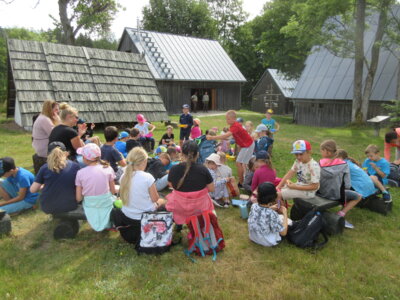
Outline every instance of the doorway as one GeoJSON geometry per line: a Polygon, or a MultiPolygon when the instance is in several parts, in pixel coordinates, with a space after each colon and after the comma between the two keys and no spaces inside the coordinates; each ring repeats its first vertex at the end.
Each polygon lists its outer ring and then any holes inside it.
{"type": "MultiPolygon", "coordinates": [[[[206,88],[199,88],[195,89],[191,89],[191,96],[195,94],[197,92],[198,101],[197,106],[197,111],[203,111],[216,110],[217,108],[216,93],[216,89],[206,88]],[[203,97],[206,93],[209,97],[209,101],[206,109],[205,109],[203,101],[203,97]]],[[[193,103],[191,103],[191,107],[193,111],[193,103]]]]}

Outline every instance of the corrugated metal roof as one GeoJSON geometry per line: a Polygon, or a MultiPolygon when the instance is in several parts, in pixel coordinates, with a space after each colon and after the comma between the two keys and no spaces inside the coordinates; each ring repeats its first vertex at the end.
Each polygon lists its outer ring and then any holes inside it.
{"type": "MultiPolygon", "coordinates": [[[[344,58],[336,56],[323,47],[319,46],[315,46],[306,60],[304,69],[292,96],[293,99],[351,100],[353,96],[354,68],[354,59],[350,58],[344,58]]],[[[380,51],[379,62],[375,77],[370,100],[381,101],[385,101],[395,99],[396,93],[397,76],[399,65],[398,59],[388,50],[382,47],[380,51]]],[[[364,47],[367,59],[370,57],[379,14],[374,14],[366,18],[369,26],[364,35],[364,47]]],[[[397,16],[400,15],[400,6],[392,6],[392,13],[397,16]]],[[[364,79],[367,74],[366,68],[364,68],[364,79]]]]}
{"type": "Polygon", "coordinates": [[[292,97],[292,94],[297,84],[297,80],[291,79],[289,79],[283,74],[276,69],[267,69],[267,70],[270,74],[274,80],[284,96],[288,98],[292,97]]]}
{"type": "Polygon", "coordinates": [[[125,28],[125,30],[140,53],[144,53],[149,67],[153,75],[156,80],[198,81],[246,82],[245,78],[222,47],[217,41],[213,40],[149,31],[140,30],[140,34],[136,29],[130,28],[125,28]]]}
{"type": "Polygon", "coordinates": [[[168,116],[154,79],[142,55],[122,52],[29,41],[15,40],[8,40],[8,48],[12,72],[16,90],[16,96],[21,114],[22,126],[28,129],[32,124],[32,116],[41,111],[42,102],[47,99],[53,99],[59,102],[66,102],[77,108],[83,118],[91,122],[101,123],[106,122],[133,122],[135,113],[143,113],[149,121],[167,120],[168,116]]]}

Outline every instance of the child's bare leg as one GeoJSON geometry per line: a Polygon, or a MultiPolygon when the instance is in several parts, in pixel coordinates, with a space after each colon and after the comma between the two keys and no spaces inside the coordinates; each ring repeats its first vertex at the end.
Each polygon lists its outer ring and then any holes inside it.
{"type": "Polygon", "coordinates": [[[341,211],[346,214],[349,211],[359,203],[362,199],[361,195],[357,200],[353,200],[348,202],[346,205],[341,211]]]}
{"type": "Polygon", "coordinates": [[[0,186],[0,197],[2,200],[7,201],[11,199],[11,198],[7,192],[0,186]]]}
{"type": "Polygon", "coordinates": [[[376,176],[372,175],[370,177],[372,181],[373,181],[375,185],[380,191],[385,192],[386,192],[386,190],[382,183],[379,180],[376,176]]]}
{"type": "Polygon", "coordinates": [[[237,171],[238,175],[238,179],[240,184],[243,184],[244,176],[244,171],[243,164],[239,162],[236,162],[237,171]]]}

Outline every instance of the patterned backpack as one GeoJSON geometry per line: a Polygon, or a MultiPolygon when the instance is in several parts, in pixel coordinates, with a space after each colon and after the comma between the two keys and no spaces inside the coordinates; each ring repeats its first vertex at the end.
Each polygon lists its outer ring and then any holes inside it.
{"type": "MultiPolygon", "coordinates": [[[[222,250],[225,246],[222,230],[220,228],[218,224],[217,218],[212,211],[205,211],[200,215],[192,216],[188,218],[186,223],[190,231],[188,235],[188,249],[184,252],[190,257],[191,253],[195,252],[198,256],[213,255],[212,261],[216,261],[216,253],[222,250]]],[[[195,260],[191,258],[193,261],[195,260]]]]}
{"type": "Polygon", "coordinates": [[[165,252],[169,251],[172,244],[173,226],[173,216],[171,212],[146,212],[142,214],[141,223],[141,234],[139,243],[135,246],[138,253],[156,254],[161,254],[165,252]]]}

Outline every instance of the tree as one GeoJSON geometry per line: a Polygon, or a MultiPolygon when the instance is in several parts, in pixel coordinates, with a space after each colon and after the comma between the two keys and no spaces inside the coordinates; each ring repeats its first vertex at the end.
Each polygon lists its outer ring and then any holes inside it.
{"type": "Polygon", "coordinates": [[[212,19],[211,14],[206,2],[202,1],[188,0],[150,0],[149,5],[143,8],[143,28],[146,30],[151,30],[163,32],[207,38],[215,38],[217,33],[216,22],[212,19]]]}
{"type": "Polygon", "coordinates": [[[233,39],[234,30],[244,23],[249,15],[243,10],[242,0],[207,0],[213,17],[216,21],[217,26],[218,36],[223,46],[233,39]]]}
{"type": "Polygon", "coordinates": [[[116,14],[121,7],[116,0],[58,0],[59,12],[59,22],[56,18],[52,17],[56,26],[62,30],[64,44],[75,45],[75,40],[81,30],[85,30],[89,34],[97,33],[99,35],[107,33],[110,29],[111,24],[116,14]]]}

